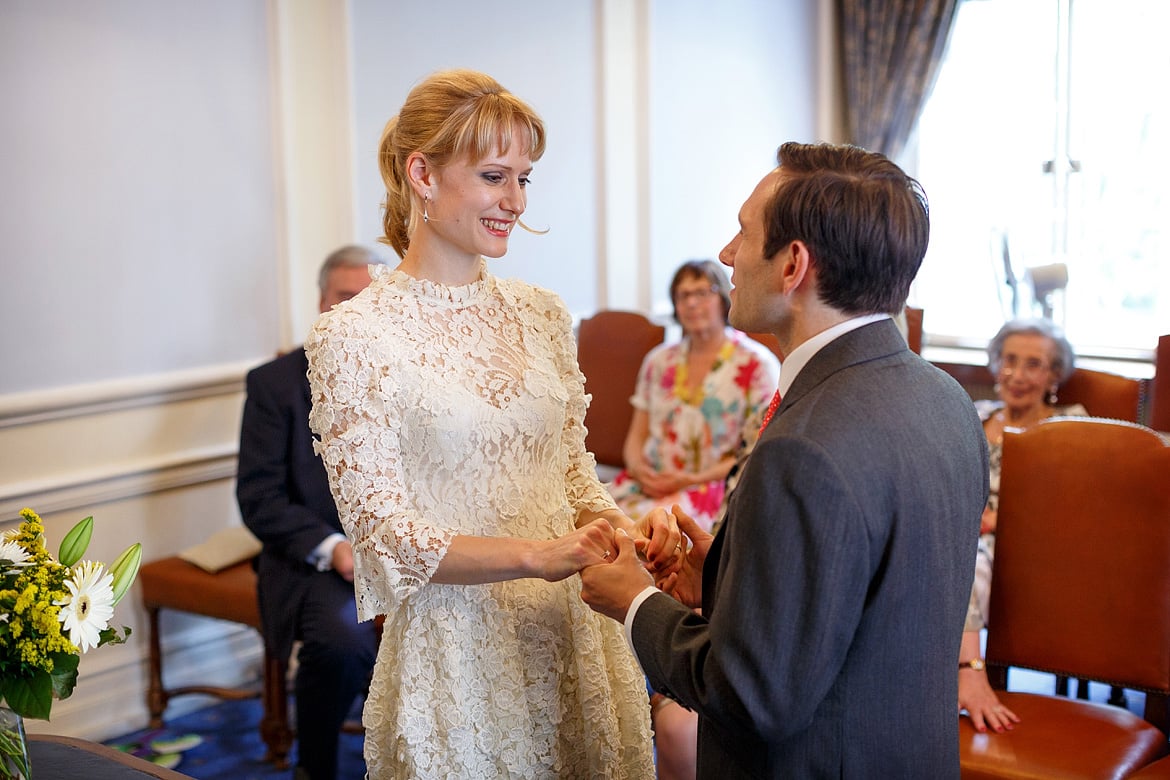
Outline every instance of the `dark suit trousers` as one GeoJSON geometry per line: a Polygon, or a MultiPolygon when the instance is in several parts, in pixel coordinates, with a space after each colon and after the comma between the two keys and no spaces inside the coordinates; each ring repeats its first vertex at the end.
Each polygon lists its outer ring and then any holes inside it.
{"type": "Polygon", "coordinates": [[[312,780],[332,780],[336,777],[339,732],[356,698],[366,690],[376,655],[378,642],[375,624],[371,622],[357,623],[353,585],[332,572],[313,573],[313,580],[306,594],[299,619],[298,636],[302,639],[295,685],[295,703],[298,745],[298,765],[307,770],[312,780]]]}

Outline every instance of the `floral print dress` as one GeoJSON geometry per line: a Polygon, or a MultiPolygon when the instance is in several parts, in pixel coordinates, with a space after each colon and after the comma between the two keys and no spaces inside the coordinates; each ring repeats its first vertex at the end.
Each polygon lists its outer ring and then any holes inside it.
{"type": "MultiPolygon", "coordinates": [[[[656,470],[702,471],[729,455],[742,457],[744,450],[754,445],[764,413],[779,381],[779,362],[770,350],[736,329],[725,328],[725,342],[718,359],[696,393],[687,393],[680,385],[680,370],[685,371],[690,341],[655,347],[643,361],[632,405],[648,413],[649,435],[644,446],[644,455],[656,470]]],[[[619,508],[634,520],[660,505],[668,508],[675,503],[708,531],[720,515],[725,489],[723,479],[689,487],[669,496],[652,498],[644,494],[639,485],[624,469],[608,486],[619,508]]]]}

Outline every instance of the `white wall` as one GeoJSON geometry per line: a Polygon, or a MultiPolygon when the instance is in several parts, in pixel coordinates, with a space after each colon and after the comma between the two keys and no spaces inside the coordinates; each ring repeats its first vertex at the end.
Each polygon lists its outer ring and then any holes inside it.
{"type": "Polygon", "coordinates": [[[656,311],[669,313],[668,286],[676,267],[688,258],[714,258],[738,230],[738,210],[758,181],[776,165],[776,150],[784,141],[817,141],[815,115],[818,54],[808,42],[816,40],[815,3],[732,0],[715,4],[698,0],[665,0],[654,4],[651,25],[649,84],[650,115],[648,189],[652,299],[656,311]]]}
{"type": "MultiPolygon", "coordinates": [[[[43,514],[51,550],[72,523],[90,513],[97,523],[91,555],[108,561],[130,541],[142,541],[147,559],[166,556],[237,520],[233,490],[243,371],[271,355],[280,341],[282,256],[277,250],[281,223],[269,6],[264,0],[218,0],[182,4],[116,0],[96,4],[77,0],[9,0],[0,6],[0,152],[4,174],[0,179],[0,332],[4,333],[0,385],[0,519],[7,528],[24,505],[43,514]]],[[[114,619],[135,629],[127,646],[102,648],[83,657],[75,696],[55,705],[52,723],[29,722],[29,729],[101,738],[145,726],[145,624],[135,592],[119,607],[114,619]]],[[[225,684],[254,676],[258,644],[252,634],[220,623],[168,620],[164,645],[172,655],[173,682],[202,669],[225,684]]]]}
{"type": "Polygon", "coordinates": [[[504,277],[519,277],[561,293],[572,311],[591,310],[596,304],[595,258],[597,251],[597,168],[596,111],[597,95],[594,4],[588,0],[521,0],[508,4],[505,19],[478,3],[462,0],[444,3],[442,14],[448,19],[467,18],[468,23],[442,25],[442,45],[436,45],[436,7],[420,3],[389,4],[378,0],[355,0],[352,5],[356,133],[355,154],[358,187],[357,208],[360,239],[372,242],[382,235],[380,204],[384,196],[376,160],[378,142],[385,122],[398,111],[411,88],[433,71],[457,66],[486,72],[533,107],[546,123],[548,150],[533,170],[524,221],[534,228],[550,230],[543,236],[515,230],[506,257],[489,261],[492,272],[504,277]]]}
{"type": "Polygon", "coordinates": [[[0,331],[8,335],[0,393],[10,393],[224,363],[266,354],[275,342],[278,310],[272,280],[277,269],[269,63],[265,3],[261,0],[168,4],[121,0],[96,4],[77,0],[16,0],[0,8],[0,91],[6,119],[0,124],[4,174],[0,189],[0,252],[4,265],[4,283],[0,288],[0,331]]]}
{"type": "MultiPolygon", "coordinates": [[[[512,251],[492,269],[555,289],[578,316],[608,305],[647,311],[665,296],[665,278],[684,257],[714,253],[734,228],[735,211],[784,139],[811,138],[816,102],[814,0],[736,2],[713,11],[692,0],[521,0],[501,16],[470,0],[447,0],[439,13],[420,4],[351,0],[205,0],[199,3],[158,3],[153,0],[3,0],[0,11],[0,307],[0,527],[10,527],[23,505],[43,513],[51,545],[79,518],[92,513],[98,523],[92,554],[107,559],[132,540],[143,541],[147,560],[169,555],[239,520],[232,492],[244,370],[302,339],[315,314],[315,270],[327,251],[344,242],[371,243],[380,232],[380,192],[372,153],[382,126],[414,83],[437,68],[459,65],[487,70],[535,106],[549,124],[549,151],[535,169],[527,219],[549,235],[515,234],[512,251]]],[[[101,739],[145,726],[146,624],[133,592],[114,617],[135,630],[127,646],[101,648],[83,657],[79,686],[71,698],[55,705],[52,723],[29,722],[30,729],[101,739]]],[[[226,624],[171,615],[164,618],[163,640],[170,682],[203,679],[223,685],[255,678],[259,644],[251,633],[226,624]]],[[[170,714],[202,701],[177,702],[170,714]]]]}

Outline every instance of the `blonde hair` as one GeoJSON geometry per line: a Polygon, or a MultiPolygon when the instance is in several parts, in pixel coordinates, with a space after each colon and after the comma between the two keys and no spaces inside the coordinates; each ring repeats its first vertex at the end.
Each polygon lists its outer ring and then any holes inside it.
{"type": "Polygon", "coordinates": [[[386,123],[379,145],[379,168],[386,190],[383,220],[384,236],[378,240],[391,246],[399,256],[404,256],[421,214],[419,201],[408,181],[406,159],[415,152],[423,153],[431,165],[440,168],[457,159],[479,160],[494,151],[501,154],[508,149],[515,137],[528,144],[528,156],[536,162],[545,150],[545,128],[535,111],[489,76],[472,70],[456,69],[435,73],[412,89],[399,113],[386,123]]]}

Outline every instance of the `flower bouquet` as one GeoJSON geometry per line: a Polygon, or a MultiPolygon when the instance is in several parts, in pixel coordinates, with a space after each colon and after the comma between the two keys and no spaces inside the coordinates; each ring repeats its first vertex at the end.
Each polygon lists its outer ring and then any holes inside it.
{"type": "Polygon", "coordinates": [[[56,560],[46,549],[43,524],[38,514],[27,508],[21,511],[21,526],[0,536],[0,755],[0,778],[29,776],[23,741],[23,716],[48,720],[53,699],[65,699],[72,694],[77,678],[80,653],[105,644],[121,644],[131,633],[125,625],[120,632],[108,625],[114,609],[135,579],[141,560],[141,544],[131,544],[108,568],[100,562],[82,560],[92,535],[93,517],[82,519],[62,540],[56,560]],[[5,715],[15,726],[5,724],[5,715]]]}

